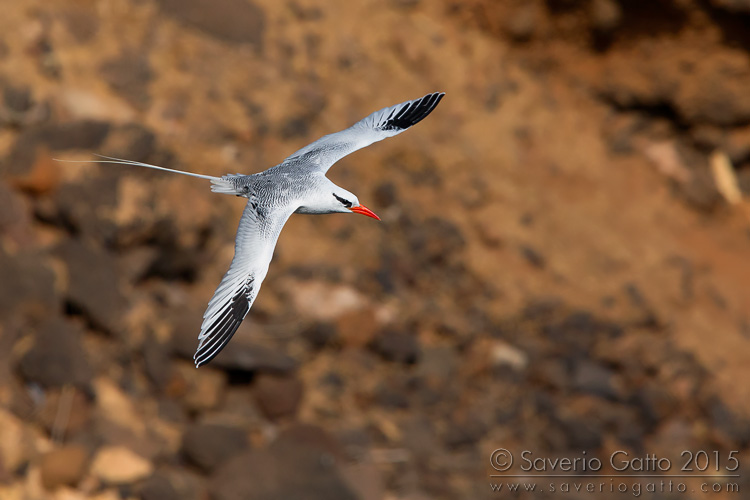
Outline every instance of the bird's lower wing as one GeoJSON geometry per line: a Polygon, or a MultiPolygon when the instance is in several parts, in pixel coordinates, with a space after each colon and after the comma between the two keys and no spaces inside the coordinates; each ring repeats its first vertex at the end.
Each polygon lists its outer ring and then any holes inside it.
{"type": "Polygon", "coordinates": [[[267,272],[280,231],[294,209],[278,208],[274,213],[258,212],[256,200],[250,198],[242,216],[237,233],[235,248],[235,255],[229,268],[209,303],[205,313],[199,336],[199,344],[194,357],[196,367],[205,364],[215,357],[230,340],[248,313],[256,297],[267,272]]]}
{"type": "Polygon", "coordinates": [[[299,150],[286,159],[283,163],[296,163],[301,161],[324,173],[338,160],[351,153],[373,143],[398,134],[414,125],[423,119],[433,111],[443,97],[445,93],[431,93],[421,98],[405,102],[376,111],[349,128],[339,132],[325,136],[299,150]]]}

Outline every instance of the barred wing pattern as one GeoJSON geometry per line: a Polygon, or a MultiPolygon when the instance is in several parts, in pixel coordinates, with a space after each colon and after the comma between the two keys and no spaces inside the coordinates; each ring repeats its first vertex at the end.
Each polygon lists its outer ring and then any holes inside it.
{"type": "Polygon", "coordinates": [[[196,367],[206,364],[217,355],[230,340],[250,310],[265,277],[280,233],[286,221],[293,212],[294,208],[276,207],[275,211],[267,213],[257,211],[257,203],[253,197],[249,199],[239,224],[235,246],[235,255],[230,266],[209,303],[202,322],[198,348],[194,356],[196,367]]]}
{"type": "Polygon", "coordinates": [[[389,137],[395,136],[419,122],[431,113],[442,99],[445,93],[430,93],[422,98],[409,101],[379,110],[373,113],[345,130],[325,136],[299,150],[286,159],[282,164],[298,164],[302,162],[309,164],[311,168],[319,170],[325,173],[335,163],[346,155],[389,137]]]}

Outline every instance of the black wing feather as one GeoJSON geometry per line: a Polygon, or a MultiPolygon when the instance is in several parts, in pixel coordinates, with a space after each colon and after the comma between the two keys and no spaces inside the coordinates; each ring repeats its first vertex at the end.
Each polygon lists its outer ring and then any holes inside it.
{"type": "Polygon", "coordinates": [[[206,341],[202,342],[194,357],[197,367],[207,363],[213,359],[227,344],[231,339],[248,313],[250,308],[249,300],[248,298],[252,290],[253,279],[250,279],[245,285],[237,291],[228,307],[225,308],[210,328],[206,341]]]}
{"type": "Polygon", "coordinates": [[[379,128],[383,130],[404,130],[414,125],[423,119],[433,111],[445,94],[443,93],[432,93],[413,101],[408,105],[404,107],[394,116],[391,114],[379,128]]]}

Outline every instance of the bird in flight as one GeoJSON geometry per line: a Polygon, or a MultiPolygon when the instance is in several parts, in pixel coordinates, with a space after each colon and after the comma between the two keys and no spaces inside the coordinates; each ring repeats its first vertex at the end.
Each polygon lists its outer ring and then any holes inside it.
{"type": "Polygon", "coordinates": [[[139,162],[103,156],[104,160],[91,160],[96,163],[110,163],[146,167],[210,180],[212,192],[246,197],[248,201],[238,227],[235,244],[235,254],[230,266],[210,301],[204,314],[194,359],[196,368],[206,364],[224,348],[248,313],[259,291],[268,269],[278,237],[287,219],[294,213],[310,214],[357,213],[380,220],[376,214],[359,202],[357,196],[335,184],[325,176],[329,168],[346,155],[389,137],[397,135],[422,120],[433,111],[445,93],[431,93],[423,97],[379,110],[346,129],[323,137],[297,151],[280,163],[262,172],[250,175],[232,174],[217,177],[181,171],[139,162]]]}

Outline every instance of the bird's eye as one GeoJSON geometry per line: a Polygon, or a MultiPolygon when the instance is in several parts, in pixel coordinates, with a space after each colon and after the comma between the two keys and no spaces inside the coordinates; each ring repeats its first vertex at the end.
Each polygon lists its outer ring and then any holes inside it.
{"type": "Polygon", "coordinates": [[[352,202],[349,201],[341,197],[340,197],[334,193],[333,196],[347,208],[351,208],[352,206],[352,202]]]}

